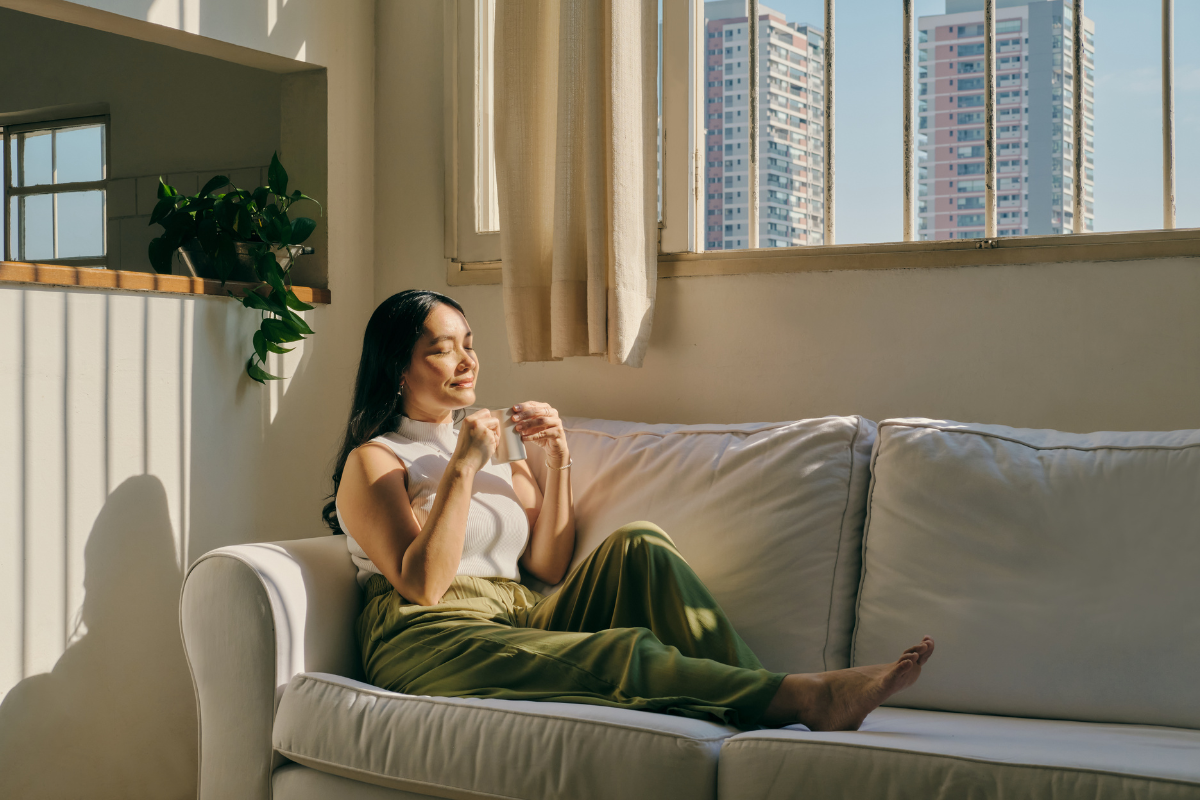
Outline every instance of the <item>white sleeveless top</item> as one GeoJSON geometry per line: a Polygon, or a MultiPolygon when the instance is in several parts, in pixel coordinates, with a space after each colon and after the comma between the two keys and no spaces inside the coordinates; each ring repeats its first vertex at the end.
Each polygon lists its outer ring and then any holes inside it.
{"type": "MultiPolygon", "coordinates": [[[[513,489],[511,467],[508,463],[496,464],[490,462],[475,475],[462,553],[457,574],[465,576],[519,579],[518,561],[529,539],[528,518],[513,489]]],[[[440,481],[456,446],[459,433],[453,425],[421,422],[401,416],[401,423],[395,432],[378,436],[371,440],[388,446],[403,462],[407,470],[408,496],[418,525],[423,527],[432,508],[440,481]]],[[[337,518],[353,561],[358,569],[357,579],[361,587],[373,574],[382,574],[354,539],[338,511],[337,518]]]]}

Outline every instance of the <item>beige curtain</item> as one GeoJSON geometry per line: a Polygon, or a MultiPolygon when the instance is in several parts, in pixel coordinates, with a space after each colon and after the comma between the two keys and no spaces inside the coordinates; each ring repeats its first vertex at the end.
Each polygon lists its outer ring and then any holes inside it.
{"type": "Polygon", "coordinates": [[[495,138],[505,315],[512,359],[517,362],[554,360],[570,356],[605,355],[610,362],[641,367],[649,337],[656,290],[657,213],[657,0],[497,0],[495,39],[495,138]]]}

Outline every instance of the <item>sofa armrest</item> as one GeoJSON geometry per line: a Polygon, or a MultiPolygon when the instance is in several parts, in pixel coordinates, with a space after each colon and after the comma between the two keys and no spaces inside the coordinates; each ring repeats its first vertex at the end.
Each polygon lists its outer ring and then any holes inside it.
{"type": "Polygon", "coordinates": [[[361,679],[361,663],[353,629],[362,602],[353,567],[342,536],[325,536],[311,539],[232,546],[211,551],[192,564],[184,581],[180,605],[181,631],[197,695],[200,751],[199,796],[201,800],[242,798],[264,800],[270,797],[270,776],[277,761],[272,748],[272,725],[279,697],[294,674],[315,670],[361,679]]]}

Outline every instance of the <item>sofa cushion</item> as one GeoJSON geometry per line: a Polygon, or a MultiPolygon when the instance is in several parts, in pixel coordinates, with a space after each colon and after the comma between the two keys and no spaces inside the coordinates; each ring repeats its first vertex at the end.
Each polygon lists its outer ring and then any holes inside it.
{"type": "MultiPolygon", "coordinates": [[[[619,526],[646,519],[663,528],[711,591],[740,634],[769,670],[792,672],[848,667],[870,453],[876,425],[859,417],[830,417],[805,421],[728,425],[657,425],[571,418],[564,420],[574,465],[573,483],[578,535],[574,564],[578,563],[619,526]]],[[[541,477],[543,466],[532,464],[541,477]]]]}
{"type": "Polygon", "coordinates": [[[580,704],[423,697],[392,693],[344,677],[310,672],[293,678],[281,699],[273,733],[274,748],[285,757],[314,769],[375,784],[445,798],[521,798],[525,800],[555,800],[559,798],[664,797],[715,798],[719,744],[737,730],[713,723],[666,715],[580,704]]]}
{"type": "Polygon", "coordinates": [[[858,664],[890,660],[926,632],[937,640],[938,649],[917,685],[893,698],[893,705],[965,712],[1200,728],[1200,579],[1200,431],[1078,434],[912,419],[881,422],[875,453],[853,659],[858,664]]]}
{"type": "Polygon", "coordinates": [[[1039,800],[1074,800],[1081,798],[1156,800],[1193,799],[1200,795],[1200,732],[1171,728],[1024,719],[884,708],[870,714],[859,733],[817,733],[789,729],[742,734],[726,741],[721,750],[718,794],[722,800],[788,800],[800,796],[813,800],[893,798],[1035,798],[1039,800]]]}

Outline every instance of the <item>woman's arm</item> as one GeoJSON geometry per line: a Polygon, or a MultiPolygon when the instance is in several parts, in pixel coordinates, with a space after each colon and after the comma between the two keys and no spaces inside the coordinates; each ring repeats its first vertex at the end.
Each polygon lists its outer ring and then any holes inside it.
{"type": "Polygon", "coordinates": [[[418,525],[408,498],[405,467],[395,454],[382,445],[365,445],[352,452],[346,463],[338,492],[338,508],[358,544],[403,598],[421,605],[433,605],[439,602],[456,575],[461,557],[474,477],[495,451],[500,427],[487,411],[475,413],[463,421],[457,446],[439,484],[434,504],[423,527],[418,525]]]}
{"type": "Polygon", "coordinates": [[[514,488],[531,521],[531,539],[520,561],[526,570],[545,583],[553,585],[561,581],[565,575],[574,552],[575,524],[570,469],[559,469],[571,463],[564,430],[556,410],[545,403],[528,402],[512,407],[513,415],[517,420],[517,429],[525,442],[539,445],[545,450],[547,471],[545,494],[541,492],[526,462],[512,462],[514,488]]]}

